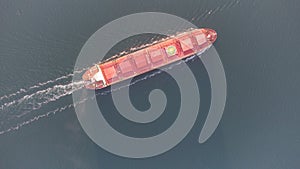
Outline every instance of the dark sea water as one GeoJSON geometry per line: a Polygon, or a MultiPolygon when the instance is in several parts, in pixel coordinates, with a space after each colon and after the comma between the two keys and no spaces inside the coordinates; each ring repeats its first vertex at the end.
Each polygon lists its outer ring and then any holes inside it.
{"type": "MultiPolygon", "coordinates": [[[[255,0],[180,0],[125,1],[117,0],[88,1],[30,0],[22,1],[0,0],[0,107],[0,169],[160,169],[283,169],[295,169],[300,167],[300,106],[299,102],[300,92],[300,47],[300,24],[299,20],[300,1],[267,0],[263,1],[255,0]],[[200,27],[214,28],[218,33],[218,40],[214,45],[220,56],[225,70],[227,81],[227,102],[223,117],[217,129],[210,139],[201,145],[197,141],[209,108],[211,96],[209,78],[200,58],[188,63],[198,82],[201,95],[201,105],[195,126],[183,141],[173,149],[159,156],[143,159],[133,159],[120,157],[107,152],[94,143],[81,128],[72,104],[72,76],[74,64],[83,45],[94,32],[114,19],[137,12],[163,12],[179,16],[200,27]]],[[[165,91],[168,101],[166,112],[158,122],[151,126],[134,125],[119,117],[108,94],[103,102],[104,109],[109,109],[105,116],[116,130],[132,136],[144,137],[157,134],[168,128],[176,117],[179,100],[178,86],[165,72],[131,86],[132,103],[140,110],[145,110],[150,107],[147,101],[149,91],[155,88],[160,88],[165,91]]],[[[151,34],[144,38],[133,39],[114,48],[111,53],[127,50],[131,46],[137,46],[151,42],[151,34]]]]}

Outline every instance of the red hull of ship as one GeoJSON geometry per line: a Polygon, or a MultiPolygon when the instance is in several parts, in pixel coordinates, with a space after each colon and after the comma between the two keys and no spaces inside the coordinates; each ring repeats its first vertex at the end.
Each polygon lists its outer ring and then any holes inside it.
{"type": "Polygon", "coordinates": [[[88,70],[82,76],[83,80],[87,81],[86,85],[85,85],[87,89],[100,89],[122,81],[139,75],[152,70],[166,65],[188,57],[194,55],[203,51],[210,47],[212,43],[214,43],[217,37],[217,33],[211,29],[195,29],[190,31],[179,34],[167,40],[157,43],[153,45],[129,54],[120,57],[103,63],[100,63],[92,67],[88,70]]]}

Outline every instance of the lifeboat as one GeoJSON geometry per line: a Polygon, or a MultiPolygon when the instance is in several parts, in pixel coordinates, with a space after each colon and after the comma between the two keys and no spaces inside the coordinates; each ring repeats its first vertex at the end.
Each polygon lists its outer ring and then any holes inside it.
{"type": "Polygon", "coordinates": [[[116,58],[94,65],[83,74],[82,79],[86,82],[85,87],[92,90],[105,88],[111,85],[119,82],[142,74],[161,67],[204,51],[210,47],[217,39],[217,34],[214,30],[206,28],[196,29],[181,33],[166,40],[161,41],[148,47],[141,49],[123,56],[116,58]]]}

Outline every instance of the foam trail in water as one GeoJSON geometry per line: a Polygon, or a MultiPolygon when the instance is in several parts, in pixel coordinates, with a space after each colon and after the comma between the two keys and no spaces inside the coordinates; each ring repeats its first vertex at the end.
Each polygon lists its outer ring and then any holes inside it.
{"type": "Polygon", "coordinates": [[[8,120],[14,117],[21,117],[33,111],[40,109],[42,106],[55,101],[63,97],[71,94],[75,91],[80,89],[84,87],[84,81],[80,81],[64,85],[56,85],[52,87],[42,90],[38,91],[35,93],[28,95],[26,95],[20,99],[12,101],[13,102],[6,103],[2,105],[0,117],[11,116],[6,118],[8,120]],[[10,113],[13,112],[13,114],[10,113]]]}
{"type": "Polygon", "coordinates": [[[0,102],[3,102],[4,99],[8,100],[11,99],[15,99],[15,97],[19,97],[23,95],[20,94],[25,94],[30,92],[34,89],[38,89],[51,84],[60,82],[61,80],[65,80],[74,76],[74,74],[81,73],[86,70],[88,69],[86,68],[82,68],[84,69],[74,71],[74,73],[70,73],[70,74],[59,77],[55,79],[49,80],[45,82],[41,82],[34,85],[26,89],[22,88],[15,92],[10,94],[5,95],[0,97],[0,102]]]}

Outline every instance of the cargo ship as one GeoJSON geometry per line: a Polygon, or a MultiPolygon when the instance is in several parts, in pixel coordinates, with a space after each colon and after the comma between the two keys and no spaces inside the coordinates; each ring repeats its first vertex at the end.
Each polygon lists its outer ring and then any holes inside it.
{"type": "Polygon", "coordinates": [[[124,80],[134,77],[169,64],[196,54],[204,51],[210,47],[217,39],[217,33],[213,29],[204,28],[200,29],[196,29],[190,30],[186,32],[180,33],[174,36],[164,40],[158,42],[154,44],[144,48],[128,54],[97,64],[93,66],[84,73],[82,77],[85,82],[85,87],[88,89],[101,89],[124,80]]]}

